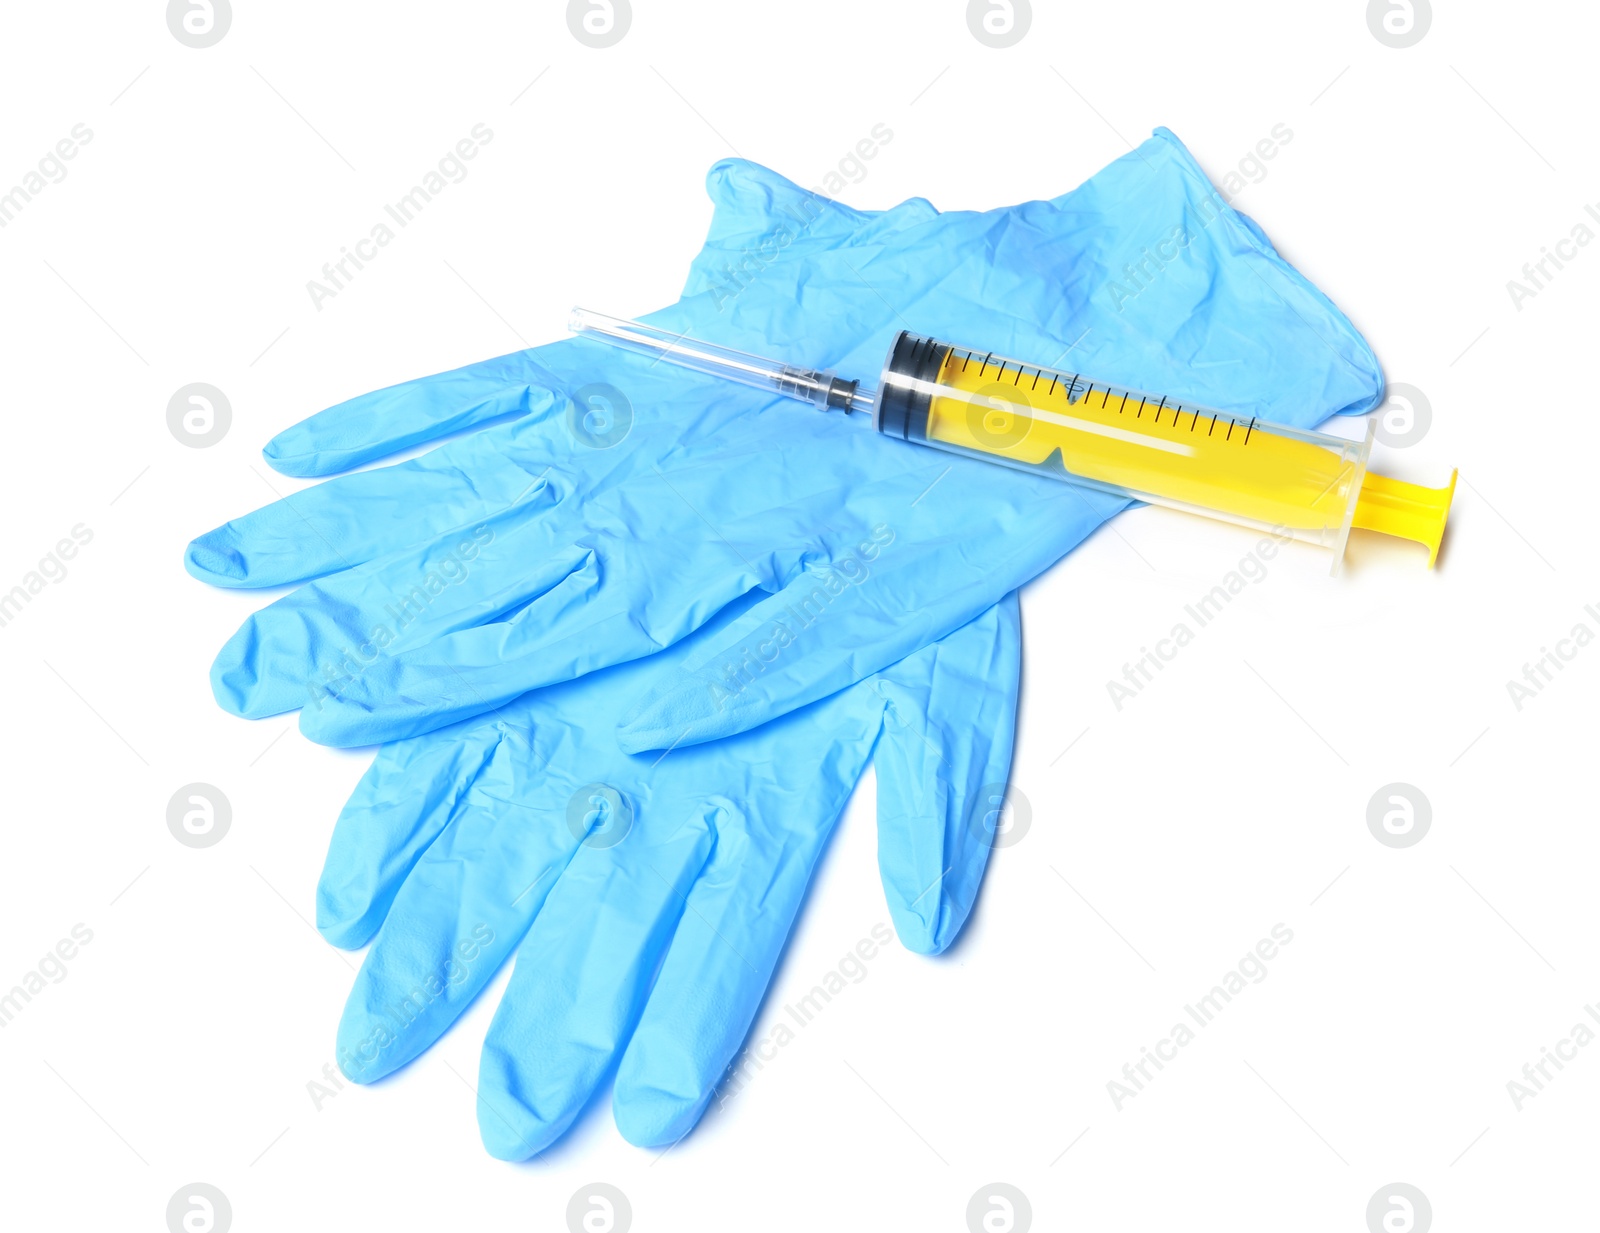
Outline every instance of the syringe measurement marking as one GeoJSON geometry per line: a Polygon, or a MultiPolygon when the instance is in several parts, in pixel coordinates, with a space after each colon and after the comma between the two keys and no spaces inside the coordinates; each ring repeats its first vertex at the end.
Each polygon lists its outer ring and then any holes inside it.
{"type": "MultiPolygon", "coordinates": [[[[1080,374],[1073,374],[1064,393],[1069,406],[1073,401],[1080,374]]],[[[1241,445],[1248,445],[1258,418],[1253,416],[1247,425],[1241,445]]],[[[1050,383],[1045,393],[1046,397],[1052,397],[1061,375],[1052,369],[1050,383]]],[[[1162,396],[1155,409],[1154,422],[1159,427],[1161,413],[1165,408],[1168,396],[1162,396]]],[[[1101,409],[1108,409],[1110,395],[1115,389],[1109,385],[1102,390],[1101,409]]],[[[1228,428],[1224,435],[1224,443],[1231,443],[1233,429],[1239,424],[1237,418],[1230,418],[1228,428]]],[[[1030,392],[1035,392],[1045,369],[1039,366],[1030,385],[1030,392]]],[[[1194,432],[1199,422],[1201,410],[1191,410],[1190,433],[1194,432]]],[[[994,355],[990,351],[980,363],[979,377],[983,376],[994,355]]],[[[1181,424],[1182,404],[1175,404],[1173,428],[1177,429],[1181,424]]],[[[1132,392],[1124,391],[1117,414],[1124,414],[1132,392]]],[[[997,367],[996,382],[1002,381],[1008,366],[1003,359],[997,367]]],[[[1141,396],[1135,418],[1142,419],[1143,412],[1149,405],[1147,399],[1141,396]]],[[[1020,365],[1013,378],[1013,386],[1020,388],[1020,380],[1027,368],[1020,365]]],[[[976,352],[964,352],[961,371],[965,372],[976,352]]],[[[1213,412],[1207,435],[1213,437],[1219,416],[1213,412]]],[[[1029,409],[1037,418],[1049,420],[1056,418],[1045,411],[1029,409]]],[[[1091,381],[1085,388],[1083,399],[1085,404],[1097,385],[1091,381]]]]}
{"type": "MultiPolygon", "coordinates": [[[[1247,426],[1245,437],[1240,442],[1248,446],[1257,417],[1252,417],[1247,426]]],[[[1165,408],[1166,396],[1163,396],[1155,409],[1154,421],[1159,427],[1161,413],[1165,408]]],[[[1182,404],[1175,404],[1173,429],[1179,428],[1181,422],[1182,404]]],[[[1231,435],[1238,422],[1236,418],[1231,420],[1224,438],[1225,443],[1231,443],[1231,435]]],[[[1190,412],[1192,417],[1189,431],[1193,432],[1197,426],[1201,412],[1197,409],[1190,412]]],[[[1119,414],[1124,413],[1131,391],[1125,392],[1119,407],[1119,414]]],[[[1142,418],[1142,412],[1148,405],[1147,400],[1142,396],[1135,418],[1142,418]]],[[[1218,417],[1214,412],[1208,430],[1208,436],[1213,436],[1218,417]]],[[[1107,408],[1111,387],[1107,387],[1102,396],[1102,408],[1107,408]]],[[[1092,392],[1094,385],[1091,381],[1085,394],[1085,399],[1092,392]]]]}

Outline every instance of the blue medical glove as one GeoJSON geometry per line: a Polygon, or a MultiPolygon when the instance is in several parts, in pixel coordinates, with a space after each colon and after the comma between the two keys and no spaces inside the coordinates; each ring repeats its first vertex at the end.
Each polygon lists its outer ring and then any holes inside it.
{"type": "MultiPolygon", "coordinates": [[[[719,738],[831,694],[960,626],[1053,563],[1124,503],[1073,486],[883,439],[854,418],[818,414],[578,341],[385,391],[314,416],[273,447],[303,471],[320,471],[421,439],[419,434],[527,406],[524,418],[439,450],[422,486],[410,466],[349,478],[205,536],[191,548],[191,570],[234,582],[289,578],[283,562],[307,561],[302,577],[330,568],[329,546],[372,547],[364,510],[433,504],[480,520],[321,579],[253,617],[218,658],[212,679],[223,705],[252,716],[290,709],[317,691],[300,724],[312,739],[343,745],[395,738],[481,713],[530,690],[671,645],[733,599],[757,590],[768,596],[676,682],[659,682],[627,717],[619,739],[630,750],[719,738]],[[571,401],[599,372],[632,403],[633,431],[612,456],[551,459],[571,401]],[[868,582],[827,597],[825,620],[801,620],[818,608],[809,565],[849,560],[872,543],[882,555],[868,582]],[[771,670],[751,657],[776,633],[803,647],[771,670]],[[501,396],[508,365],[528,380],[501,396]]],[[[895,332],[903,328],[1173,394],[1228,411],[1301,425],[1377,404],[1382,384],[1374,356],[1347,320],[1275,252],[1254,225],[1224,205],[1177,139],[1164,130],[1063,198],[984,213],[933,214],[918,202],[869,220],[830,204],[784,256],[740,281],[722,271],[732,249],[714,242],[697,263],[684,301],[652,321],[722,343],[870,378],[895,332]],[[826,244],[856,226],[844,248],[826,244]]],[[[711,177],[719,216],[804,210],[811,196],[750,164],[720,164],[711,177]]],[[[741,238],[767,224],[728,227],[741,238]]]]}
{"type": "Polygon", "coordinates": [[[339,819],[318,894],[318,926],[334,944],[356,948],[376,935],[347,1004],[337,1039],[339,1064],[354,1081],[371,1082],[412,1060],[442,1034],[515,950],[516,968],[488,1033],[479,1083],[479,1121],[485,1144],[496,1157],[526,1159],[562,1135],[615,1066],[615,1120],[624,1137],[641,1146],[674,1142],[697,1122],[748,1031],[778,961],[819,855],[869,758],[877,763],[880,870],[896,931],[911,950],[934,954],[948,945],[967,918],[983,875],[1010,760],[1021,642],[1015,596],[888,670],[750,733],[657,757],[620,754],[612,735],[618,714],[649,677],[718,632],[738,603],[672,651],[524,697],[496,715],[384,747],[339,819]]]}
{"type": "MultiPolygon", "coordinates": [[[[348,475],[271,504],[194,540],[184,558],[191,574],[219,586],[268,587],[329,575],[250,617],[217,657],[211,679],[220,705],[237,714],[258,718],[309,705],[302,725],[316,740],[362,743],[332,731],[359,702],[374,678],[406,676],[409,666],[395,662],[403,649],[464,628],[466,639],[511,635],[524,655],[543,642],[549,666],[523,686],[475,691],[471,669],[499,662],[493,644],[478,663],[450,664],[445,676],[466,695],[458,709],[425,686],[426,729],[497,706],[524,690],[652,651],[680,636],[750,584],[722,589],[718,604],[696,599],[686,614],[659,600],[650,609],[674,620],[668,630],[630,629],[606,646],[606,633],[644,609],[639,570],[669,537],[704,539],[708,523],[672,486],[685,439],[715,431],[715,413],[730,415],[727,387],[701,380],[694,389],[676,369],[650,367],[594,342],[570,339],[359,397],[294,426],[267,445],[268,462],[289,474],[324,474],[472,425],[520,413],[520,417],[391,468],[348,475]],[[597,508],[600,493],[627,487],[635,504],[656,502],[646,516],[656,534],[633,547],[628,527],[597,508]],[[607,379],[627,382],[632,403],[607,379]]],[[[766,171],[721,164],[711,176],[730,196],[715,215],[707,250],[736,254],[772,250],[771,262],[792,262],[849,242],[871,246],[899,227],[934,216],[926,202],[910,201],[885,214],[863,214],[802,192],[766,171]],[[792,198],[779,203],[749,188],[769,180],[792,198]]],[[[805,492],[817,486],[813,468],[806,459],[775,492],[805,492]]],[[[719,310],[718,296],[701,295],[693,309],[704,328],[719,310]]],[[[367,726],[363,741],[405,734],[367,726]]],[[[668,599],[684,601],[681,585],[668,599]]]]}

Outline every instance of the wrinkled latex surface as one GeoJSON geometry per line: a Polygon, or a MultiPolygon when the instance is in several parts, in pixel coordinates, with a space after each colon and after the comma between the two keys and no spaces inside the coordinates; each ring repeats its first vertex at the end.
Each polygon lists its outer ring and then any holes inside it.
{"type": "MultiPolygon", "coordinates": [[[[253,616],[218,655],[211,679],[220,703],[238,714],[261,716],[301,707],[301,730],[325,744],[362,744],[416,734],[501,707],[520,694],[669,647],[734,600],[756,592],[758,601],[671,680],[657,676],[618,726],[625,750],[681,746],[740,732],[859,681],[967,622],[1068,552],[1122,503],[1059,483],[881,438],[858,416],[827,415],[580,340],[568,340],[357,398],[290,428],[267,448],[269,462],[292,475],[323,475],[476,423],[517,415],[408,463],[336,479],[219,528],[190,545],[188,569],[218,585],[263,586],[316,579],[253,616]],[[729,690],[729,670],[814,593],[819,568],[848,572],[872,540],[888,540],[863,583],[847,586],[781,661],[729,690]],[[585,444],[570,397],[599,383],[624,395],[632,429],[608,449],[585,444]]],[[[1224,410],[1302,426],[1377,405],[1383,383],[1372,352],[1344,316],[1275,252],[1255,224],[1224,205],[1176,137],[1163,130],[1064,197],[994,211],[938,213],[920,199],[875,216],[817,200],[775,174],[737,160],[717,164],[707,181],[717,208],[711,234],[679,304],[649,320],[714,341],[871,379],[894,333],[903,328],[1177,395],[1224,410]],[[1176,253],[1129,298],[1126,267],[1146,260],[1145,250],[1176,253]]]]}
{"type": "MultiPolygon", "coordinates": [[[[335,942],[358,946],[379,930],[340,1027],[340,1065],[369,1082],[415,1056],[443,1031],[526,934],[517,968],[485,1045],[479,1114],[486,1144],[497,1156],[525,1157],[559,1136],[613,1069],[617,1124],[636,1143],[669,1142],[695,1123],[754,1014],[832,820],[876,742],[880,789],[880,862],[896,928],[914,950],[941,950],[967,915],[988,848],[982,825],[1008,761],[1015,682],[1015,612],[1009,600],[880,675],[743,736],[697,745],[687,738],[662,761],[620,753],[608,737],[617,722],[705,690],[708,673],[726,685],[729,664],[750,666],[732,704],[738,724],[790,712],[806,691],[869,676],[868,665],[901,635],[884,604],[938,590],[934,563],[964,568],[959,600],[974,603],[984,546],[882,522],[822,541],[777,607],[760,586],[685,621],[706,626],[665,654],[504,704],[495,715],[385,747],[339,823],[319,899],[319,924],[335,942]],[[627,801],[633,825],[621,844],[577,841],[616,802],[627,801]],[[797,635],[770,663],[762,652],[780,623],[797,635]],[[819,579],[847,582],[818,600],[819,579]],[[567,825],[575,796],[579,828],[567,825]]],[[[527,406],[523,419],[448,445],[399,480],[348,478],[309,512],[345,533],[308,550],[301,511],[284,507],[207,544],[246,585],[325,574],[348,554],[375,561],[418,527],[465,526],[497,505],[545,496],[545,515],[577,491],[546,493],[528,457],[499,447],[516,429],[543,424],[534,446],[553,451],[555,390],[620,371],[611,355],[575,364],[560,384],[494,401],[448,377],[437,405],[404,393],[369,417],[341,413],[277,445],[284,469],[336,469],[427,438],[435,421],[453,426],[527,406]],[[478,470],[466,443],[490,441],[478,470]]],[[[578,473],[588,495],[610,499],[689,460],[756,468],[771,442],[745,422],[784,414],[839,432],[840,422],[706,385],[699,420],[652,419],[653,401],[635,416],[641,440],[578,473]]],[[[719,203],[718,220],[762,219],[713,236],[688,289],[717,299],[718,262],[760,238],[787,183],[744,165],[719,165],[723,191],[753,195],[742,215],[719,203]]],[[[739,294],[788,278],[790,327],[805,326],[799,303],[829,266],[805,247],[830,225],[823,221],[739,294]]],[[[899,471],[862,473],[871,484],[959,479],[949,461],[866,436],[871,448],[914,457],[899,471]]],[[[487,564],[459,533],[428,560],[440,575],[487,564]]],[[[850,236],[891,250],[894,211],[879,220],[852,214],[850,236]]],[[[472,380],[505,378],[491,366],[583,347],[572,342],[465,370],[472,380]]],[[[581,609],[604,580],[598,570],[564,598],[581,609]]],[[[936,220],[924,202],[901,207],[907,231],[936,220]]],[[[1365,409],[1361,397],[1339,404],[1331,377],[1319,411],[1365,409]]],[[[1084,504],[1076,513],[1079,539],[1107,510],[1084,504]]],[[[803,461],[829,441],[796,431],[803,461]]],[[[1028,530],[1027,513],[1003,502],[997,514],[1028,530]]],[[[616,505],[649,526],[650,504],[616,505]]],[[[1367,354],[1352,330],[1349,353],[1324,367],[1367,354]]],[[[1028,224],[981,215],[995,232],[1028,224]]],[[[921,509],[927,485],[904,508],[921,509]]],[[[741,345],[775,350],[754,336],[741,345]]]]}
{"type": "Polygon", "coordinates": [[[341,815],[318,891],[318,927],[335,944],[354,948],[374,937],[338,1028],[338,1064],[355,1081],[372,1082],[416,1057],[446,1029],[515,950],[515,969],[487,1034],[477,1088],[481,1136],[494,1156],[523,1160],[562,1135],[607,1077],[615,1074],[614,1116],[623,1136],[640,1145],[671,1144],[696,1124],[752,1023],[821,851],[869,757],[877,769],[880,871],[897,935],[912,950],[934,954],[949,944],[970,911],[992,843],[994,816],[1010,763],[1020,647],[1015,596],[873,678],[746,734],[657,756],[621,754],[611,734],[616,716],[647,678],[720,633],[738,603],[671,651],[523,697],[494,716],[385,746],[341,815]]]}

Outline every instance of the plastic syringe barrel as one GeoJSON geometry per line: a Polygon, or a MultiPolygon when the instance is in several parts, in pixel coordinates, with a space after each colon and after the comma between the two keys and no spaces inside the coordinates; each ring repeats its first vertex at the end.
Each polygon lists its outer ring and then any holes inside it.
{"type": "Polygon", "coordinates": [[[567,322],[571,331],[682,367],[809,403],[820,409],[866,409],[862,402],[871,396],[859,390],[859,384],[828,371],[796,367],[636,321],[612,317],[574,307],[567,322]]]}
{"type": "Polygon", "coordinates": [[[902,332],[891,346],[878,388],[873,427],[894,437],[1074,483],[1115,495],[1176,508],[1316,544],[1342,555],[1364,479],[1372,435],[1359,442],[1221,412],[1073,374],[902,332]]]}
{"type": "Polygon", "coordinates": [[[1331,549],[1337,571],[1352,525],[1417,541],[1428,548],[1430,567],[1438,556],[1456,480],[1432,490],[1367,473],[1374,425],[1360,442],[1179,402],[1147,392],[902,332],[891,345],[877,392],[825,370],[800,368],[646,324],[574,308],[568,323],[572,331],[679,366],[828,409],[871,411],[874,429],[893,437],[1095,489],[1112,495],[1174,508],[1331,549]]]}

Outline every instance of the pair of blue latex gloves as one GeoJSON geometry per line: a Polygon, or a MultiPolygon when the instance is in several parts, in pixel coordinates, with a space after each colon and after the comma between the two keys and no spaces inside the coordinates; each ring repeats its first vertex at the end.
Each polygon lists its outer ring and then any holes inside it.
{"type": "MultiPolygon", "coordinates": [[[[264,716],[300,707],[303,732],[330,745],[387,741],[340,818],[318,892],[318,927],[339,946],[371,945],[339,1028],[339,1064],[358,1082],[390,1074],[435,1041],[515,950],[518,963],[485,1042],[479,1087],[479,1126],[494,1155],[524,1159],[559,1136],[610,1074],[618,1128],[636,1144],[671,1143],[695,1125],[753,1021],[823,846],[866,764],[877,763],[880,867],[893,922],[910,949],[936,954],[955,937],[976,898],[1010,761],[1021,643],[1015,593],[1123,505],[1087,490],[886,439],[855,418],[824,414],[581,340],[568,340],[353,399],[284,432],[265,451],[273,467],[303,477],[337,472],[468,427],[484,427],[408,463],[339,477],[217,529],[190,544],[189,571],[220,586],[273,586],[316,578],[247,620],[212,669],[217,700],[239,715],[264,716]]],[[[939,213],[921,199],[872,215],[827,202],[748,162],[718,163],[708,179],[716,217],[680,302],[649,320],[695,337],[869,378],[900,328],[1294,425],[1375,407],[1383,384],[1370,349],[1338,310],[1280,258],[1252,222],[1226,206],[1176,138],[1164,130],[1065,197],[983,213],[939,213]]]]}

